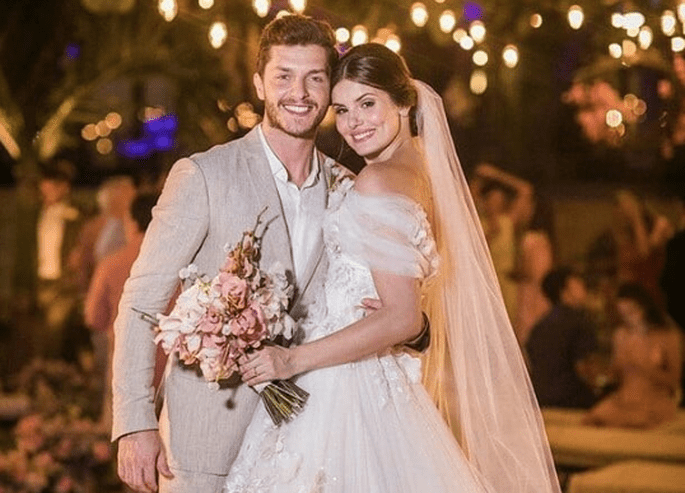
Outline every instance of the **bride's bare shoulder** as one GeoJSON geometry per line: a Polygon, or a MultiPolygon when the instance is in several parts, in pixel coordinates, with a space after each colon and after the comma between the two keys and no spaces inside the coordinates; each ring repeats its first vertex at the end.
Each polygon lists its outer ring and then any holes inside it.
{"type": "Polygon", "coordinates": [[[361,195],[399,195],[410,199],[426,207],[426,193],[428,185],[421,174],[417,171],[417,166],[413,165],[389,164],[388,163],[367,165],[357,176],[354,187],[361,195]]]}

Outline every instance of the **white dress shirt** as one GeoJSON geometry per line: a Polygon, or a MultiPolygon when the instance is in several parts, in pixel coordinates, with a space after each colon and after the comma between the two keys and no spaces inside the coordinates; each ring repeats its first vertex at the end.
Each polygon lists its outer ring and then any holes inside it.
{"type": "Polygon", "coordinates": [[[326,202],[326,185],[322,175],[316,149],[313,152],[311,169],[310,173],[300,188],[290,180],[287,169],[269,146],[260,125],[258,130],[277,187],[287,226],[292,250],[295,275],[298,282],[305,282],[304,276],[316,246],[322,239],[322,233],[321,229],[326,202]]]}

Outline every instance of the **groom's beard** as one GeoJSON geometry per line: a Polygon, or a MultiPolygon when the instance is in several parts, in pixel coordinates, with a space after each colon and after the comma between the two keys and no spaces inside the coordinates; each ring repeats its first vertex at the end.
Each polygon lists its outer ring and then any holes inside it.
{"type": "Polygon", "coordinates": [[[299,103],[311,104],[314,107],[308,115],[301,117],[288,113],[282,106],[289,103],[283,101],[276,103],[267,100],[265,103],[265,113],[267,118],[267,122],[270,127],[280,130],[288,135],[299,138],[314,138],[318,127],[326,115],[327,107],[322,108],[312,101],[303,101],[299,103]]]}

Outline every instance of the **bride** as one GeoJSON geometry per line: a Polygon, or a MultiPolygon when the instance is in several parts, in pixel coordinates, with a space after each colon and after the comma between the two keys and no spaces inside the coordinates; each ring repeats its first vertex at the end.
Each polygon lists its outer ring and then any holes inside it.
{"type": "Polygon", "coordinates": [[[412,79],[401,57],[380,44],[363,44],[348,51],[332,74],[332,102],[338,130],[346,141],[367,163],[353,185],[344,183],[331,193],[323,231],[329,263],[326,280],[304,326],[304,344],[289,348],[268,347],[248,357],[241,365],[242,378],[250,385],[299,375],[296,383],[312,395],[301,414],[277,428],[261,405],[255,414],[225,484],[225,492],[338,492],[342,493],[455,492],[539,493],[560,491],[535,398],[503,304],[485,242],[450,136],[441,100],[428,86],[412,79]],[[431,318],[431,346],[423,362],[423,384],[420,359],[400,345],[420,333],[422,309],[431,318]],[[383,307],[366,316],[360,306],[362,298],[380,298],[383,307]]]}

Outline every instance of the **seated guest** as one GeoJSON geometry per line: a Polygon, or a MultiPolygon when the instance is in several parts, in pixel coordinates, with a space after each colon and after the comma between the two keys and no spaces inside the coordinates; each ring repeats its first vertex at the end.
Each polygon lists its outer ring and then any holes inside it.
{"type": "Polygon", "coordinates": [[[534,326],[526,343],[526,347],[530,368],[531,378],[540,406],[579,408],[590,408],[596,400],[593,390],[583,378],[593,367],[597,349],[596,329],[589,315],[583,308],[587,295],[584,280],[569,268],[559,268],[548,273],[543,279],[542,290],[553,306],[551,310],[534,326]]]}
{"type": "Polygon", "coordinates": [[[678,330],[659,307],[647,289],[638,284],[625,284],[620,287],[617,294],[617,310],[619,317],[619,325],[613,336],[612,369],[618,382],[618,388],[592,408],[585,419],[585,423],[607,426],[645,428],[652,427],[674,417],[677,409],[681,374],[681,336],[678,330]]]}

